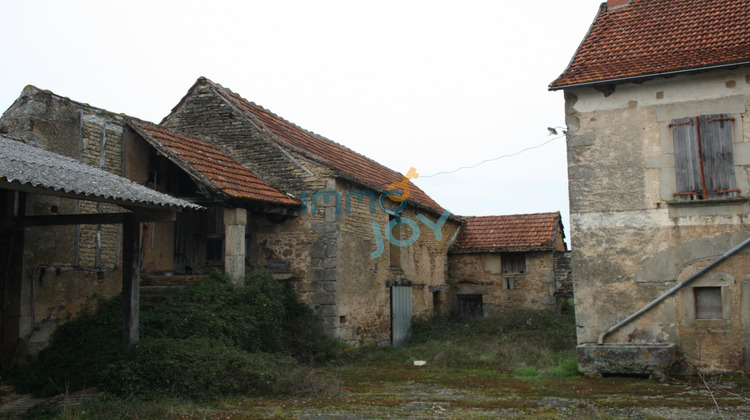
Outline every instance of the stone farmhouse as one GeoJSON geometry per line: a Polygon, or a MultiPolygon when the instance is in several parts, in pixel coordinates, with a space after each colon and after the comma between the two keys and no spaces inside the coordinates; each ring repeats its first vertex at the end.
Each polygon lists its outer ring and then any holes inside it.
{"type": "Polygon", "coordinates": [[[615,373],[643,373],[668,367],[675,346],[686,362],[710,371],[738,371],[750,368],[750,259],[748,214],[750,210],[750,124],[747,113],[750,94],[750,4],[742,0],[716,2],[625,0],[610,0],[602,4],[591,27],[566,70],[549,87],[565,93],[573,265],[580,366],[582,370],[615,373]],[[663,355],[665,365],[657,366],[647,359],[652,355],[663,355]]]}
{"type": "MultiPolygon", "coordinates": [[[[199,78],[160,125],[115,113],[29,86],[0,119],[0,132],[178,198],[186,203],[175,216],[139,219],[140,255],[138,270],[142,284],[173,284],[192,280],[214,268],[223,268],[234,282],[240,283],[248,266],[268,268],[277,280],[287,282],[316,310],[328,332],[352,345],[398,345],[405,339],[413,317],[427,317],[456,310],[455,294],[448,283],[449,251],[464,221],[443,208],[411,182],[412,171],[402,175],[341,145],[295,125],[208,79],[199,78]]],[[[12,298],[16,313],[3,309],[3,317],[19,317],[21,329],[9,330],[3,320],[3,346],[32,354],[44,346],[56,326],[97,303],[120,292],[119,278],[125,267],[122,245],[124,231],[121,225],[99,222],[108,214],[122,212],[123,203],[93,203],[75,198],[29,195],[25,215],[52,216],[61,212],[91,218],[96,222],[51,227],[43,232],[27,229],[13,233],[25,236],[17,269],[10,278],[0,273],[0,282],[19,288],[12,298]]],[[[538,266],[548,270],[549,263],[536,263],[535,250],[529,249],[529,271],[538,266]]],[[[530,298],[529,302],[550,298],[550,284],[544,283],[545,296],[530,298]]],[[[512,252],[493,248],[487,252],[512,252]]],[[[3,242],[11,238],[1,231],[3,242]]],[[[522,277],[537,279],[530,272],[522,277]]]]}
{"type": "Polygon", "coordinates": [[[546,309],[561,308],[565,298],[572,298],[572,288],[566,244],[560,212],[550,213],[473,217],[467,219],[449,253],[449,288],[452,302],[456,303],[456,313],[462,317],[493,316],[504,310],[512,308],[546,309]]]}

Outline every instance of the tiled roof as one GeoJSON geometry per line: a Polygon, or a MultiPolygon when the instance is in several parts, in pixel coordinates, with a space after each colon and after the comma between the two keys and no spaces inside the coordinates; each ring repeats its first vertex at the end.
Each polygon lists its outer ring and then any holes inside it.
{"type": "MultiPolygon", "coordinates": [[[[243,112],[256,123],[263,134],[286,149],[301,154],[310,159],[336,170],[337,172],[378,192],[386,191],[390,184],[402,181],[404,176],[342,145],[309,131],[289,122],[260,106],[243,98],[230,90],[207,79],[201,78],[197,83],[204,81],[212,86],[220,94],[243,112]]],[[[409,183],[410,193],[409,202],[416,203],[433,210],[439,213],[443,211],[442,207],[414,184],[409,183]]]]}
{"type": "Polygon", "coordinates": [[[632,0],[631,4],[623,8],[608,10],[606,3],[602,4],[593,24],[564,73],[550,85],[551,90],[573,85],[603,82],[715,67],[750,61],[750,2],[746,0],[632,0]]]}
{"type": "Polygon", "coordinates": [[[0,187],[31,187],[58,193],[52,195],[64,195],[91,201],[106,202],[126,207],[171,207],[200,209],[202,207],[156,191],[104,170],[90,166],[72,158],[29,144],[0,135],[0,187]]]}
{"type": "Polygon", "coordinates": [[[205,185],[217,192],[222,192],[233,198],[258,200],[276,204],[289,205],[300,205],[297,201],[273,188],[247,169],[242,166],[214,145],[197,139],[176,133],[164,127],[147,122],[133,119],[129,119],[128,124],[164,155],[184,170],[201,180],[205,185]]]}
{"type": "Polygon", "coordinates": [[[469,252],[483,250],[508,250],[553,249],[558,232],[562,232],[561,216],[559,212],[552,213],[525,214],[513,215],[472,217],[467,219],[452,247],[453,252],[469,252]]]}

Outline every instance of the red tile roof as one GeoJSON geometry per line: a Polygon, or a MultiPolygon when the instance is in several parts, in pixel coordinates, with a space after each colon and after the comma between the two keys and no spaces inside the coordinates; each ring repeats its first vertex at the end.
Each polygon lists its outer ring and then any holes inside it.
{"type": "Polygon", "coordinates": [[[273,188],[254,174],[235,161],[217,147],[209,143],[190,137],[173,132],[161,126],[147,122],[133,119],[129,119],[128,124],[154,147],[184,170],[200,179],[205,184],[215,191],[224,193],[233,198],[257,200],[282,205],[300,205],[297,201],[273,188]]]}
{"type": "MultiPolygon", "coordinates": [[[[390,184],[402,181],[404,176],[344,146],[289,122],[260,106],[243,98],[230,90],[207,79],[201,78],[198,82],[204,81],[208,83],[229,101],[242,111],[256,123],[263,134],[273,141],[285,148],[331,168],[340,174],[378,192],[386,191],[390,184]]],[[[409,202],[420,205],[442,214],[443,208],[413,183],[409,183],[410,193],[409,202]]]]}
{"type": "Polygon", "coordinates": [[[558,232],[564,236],[560,212],[552,213],[524,214],[515,215],[471,217],[467,219],[452,247],[453,252],[467,252],[489,250],[510,250],[553,249],[556,243],[558,232]]]}
{"type": "Polygon", "coordinates": [[[632,0],[632,4],[623,8],[608,10],[606,3],[602,4],[593,24],[564,73],[549,86],[553,90],[573,85],[603,82],[634,78],[750,62],[750,3],[746,0],[632,0]]]}

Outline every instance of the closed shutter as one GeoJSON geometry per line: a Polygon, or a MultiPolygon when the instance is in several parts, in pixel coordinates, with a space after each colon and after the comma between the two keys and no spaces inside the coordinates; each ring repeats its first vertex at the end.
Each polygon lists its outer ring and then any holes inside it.
{"type": "Polygon", "coordinates": [[[723,198],[734,196],[735,184],[732,142],[732,117],[727,114],[700,116],[700,131],[703,165],[706,182],[707,198],[723,198]]]}
{"type": "Polygon", "coordinates": [[[694,200],[699,198],[701,189],[702,191],[700,169],[698,155],[698,141],[696,128],[693,118],[683,118],[681,119],[673,120],[670,125],[673,135],[676,181],[676,191],[675,198],[680,201],[694,200]]]}

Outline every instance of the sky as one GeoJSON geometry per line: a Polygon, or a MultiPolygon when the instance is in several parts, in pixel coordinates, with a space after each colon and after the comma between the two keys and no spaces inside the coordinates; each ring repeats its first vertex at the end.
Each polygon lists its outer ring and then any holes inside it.
{"type": "Polygon", "coordinates": [[[202,75],[301,127],[326,137],[403,174],[414,166],[420,177],[411,180],[450,212],[464,216],[498,215],[561,211],[566,233],[570,239],[565,142],[564,135],[550,136],[546,127],[565,128],[563,92],[549,92],[547,87],[566,67],[591,24],[602,0],[469,1],[362,1],[358,0],[196,1],[0,1],[0,112],[8,108],[28,84],[89,105],[159,123],[202,75]]]}

